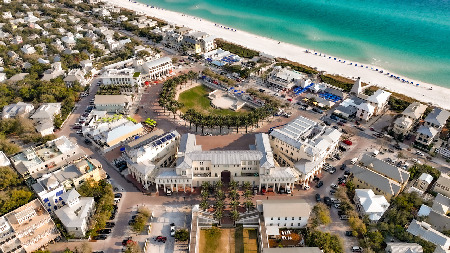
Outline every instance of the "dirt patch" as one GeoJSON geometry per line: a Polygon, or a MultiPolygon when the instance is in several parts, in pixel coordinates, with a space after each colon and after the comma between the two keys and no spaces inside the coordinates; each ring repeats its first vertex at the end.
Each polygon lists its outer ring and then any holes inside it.
{"type": "Polygon", "coordinates": [[[243,244],[244,253],[256,253],[258,252],[257,235],[257,230],[255,229],[244,229],[243,232],[243,238],[244,246],[243,244]]]}
{"type": "Polygon", "coordinates": [[[211,229],[202,229],[200,232],[199,249],[201,253],[235,253],[235,229],[220,229],[215,228],[211,229]]]}

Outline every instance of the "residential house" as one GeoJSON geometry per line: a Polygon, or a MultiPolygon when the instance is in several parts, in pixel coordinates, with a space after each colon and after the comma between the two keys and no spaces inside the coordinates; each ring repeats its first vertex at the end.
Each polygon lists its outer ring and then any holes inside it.
{"type": "Polygon", "coordinates": [[[397,134],[407,135],[414,125],[422,116],[427,108],[427,106],[422,104],[418,102],[413,102],[402,112],[401,116],[396,119],[392,128],[392,129],[396,135],[397,134]]]}
{"type": "Polygon", "coordinates": [[[386,253],[423,253],[423,249],[422,246],[416,243],[411,243],[397,242],[399,243],[393,242],[388,242],[387,245],[386,250],[385,248],[386,253]]]}
{"type": "MultiPolygon", "coordinates": [[[[49,214],[37,199],[26,204],[3,216],[7,221],[10,227],[8,231],[14,233],[15,237],[20,241],[20,245],[16,245],[16,251],[10,251],[13,252],[24,252],[19,246],[20,246],[27,252],[33,252],[43,247],[60,236],[59,232],[49,214]]],[[[13,243],[16,244],[16,242],[13,237],[13,243]]]]}
{"type": "MultiPolygon", "coordinates": [[[[0,82],[5,82],[7,79],[6,73],[0,73],[0,82]]],[[[3,61],[2,59],[0,62],[2,63],[3,61]]],[[[0,66],[2,65],[4,64],[0,64],[0,66]]]]}
{"type": "Polygon", "coordinates": [[[418,216],[426,217],[426,221],[435,229],[439,231],[445,231],[450,230],[450,198],[438,193],[436,197],[433,201],[433,204],[431,208],[425,205],[422,205],[418,213],[418,216]]]}
{"type": "Polygon", "coordinates": [[[43,81],[49,81],[58,77],[62,75],[64,75],[65,71],[62,69],[61,62],[55,62],[51,64],[51,68],[45,71],[43,77],[40,79],[43,81]]]}
{"type": "Polygon", "coordinates": [[[214,42],[214,37],[211,36],[204,32],[198,32],[192,31],[184,35],[183,40],[184,43],[192,48],[194,54],[199,54],[208,52],[214,49],[215,49],[216,46],[214,42]]]}
{"type": "Polygon", "coordinates": [[[15,36],[13,40],[10,42],[13,44],[18,45],[24,42],[23,41],[23,40],[21,36],[17,35],[18,36],[15,36]]]}
{"type": "Polygon", "coordinates": [[[21,242],[17,237],[12,227],[4,216],[0,217],[0,252],[5,252],[10,253],[8,252],[22,253],[26,252],[24,248],[22,247],[21,242]]]}
{"type": "Polygon", "coordinates": [[[7,156],[6,155],[3,151],[0,151],[0,166],[2,167],[9,166],[11,163],[7,156]]]}
{"type": "Polygon", "coordinates": [[[96,109],[102,111],[106,111],[112,113],[116,113],[127,112],[129,108],[132,104],[132,99],[130,96],[126,95],[95,95],[94,104],[96,109]]]}
{"type": "Polygon", "coordinates": [[[450,238],[447,236],[432,228],[431,225],[425,222],[420,222],[414,219],[410,224],[407,230],[407,232],[411,233],[413,235],[417,236],[426,241],[430,242],[434,244],[438,247],[442,247],[446,251],[450,250],[450,238]]]}
{"type": "Polygon", "coordinates": [[[93,159],[83,158],[76,161],[72,164],[65,165],[61,168],[49,173],[44,174],[39,178],[36,181],[32,186],[32,188],[41,201],[42,201],[49,212],[52,212],[61,206],[62,194],[68,190],[78,187],[84,182],[89,179],[96,181],[106,178],[106,174],[99,162],[93,159]]]}
{"type": "Polygon", "coordinates": [[[28,117],[29,114],[34,110],[34,106],[31,104],[26,103],[22,102],[17,102],[19,103],[7,105],[3,107],[2,116],[3,119],[19,117],[28,117]]]}
{"type": "Polygon", "coordinates": [[[65,84],[69,87],[73,86],[76,82],[77,83],[82,86],[86,86],[88,83],[90,79],[88,78],[86,78],[86,74],[84,70],[85,69],[71,69],[63,80],[65,84]]]}
{"type": "Polygon", "coordinates": [[[371,222],[377,222],[388,208],[389,204],[386,199],[383,195],[375,195],[371,189],[356,189],[355,192],[354,200],[357,210],[363,218],[366,214],[371,222]]]}
{"type": "Polygon", "coordinates": [[[61,110],[61,103],[45,103],[40,106],[34,113],[30,118],[35,122],[35,126],[37,131],[43,136],[50,135],[48,134],[53,134],[54,126],[53,127],[54,117],[55,115],[60,114],[61,110]]]}
{"type": "Polygon", "coordinates": [[[359,94],[359,97],[367,101],[358,106],[358,110],[356,114],[356,117],[360,119],[365,121],[369,120],[372,116],[376,115],[380,115],[385,109],[391,95],[391,93],[380,89],[373,94],[369,96],[367,96],[363,94],[359,94]]]}
{"type": "Polygon", "coordinates": [[[447,120],[450,116],[450,112],[439,108],[434,108],[432,112],[428,114],[428,115],[425,119],[424,125],[420,126],[417,131],[416,142],[423,145],[427,146],[431,144],[445,125],[447,120]]]}
{"type": "Polygon", "coordinates": [[[68,33],[67,35],[61,38],[61,40],[65,45],[67,48],[72,49],[76,44],[76,40],[73,34],[72,33],[68,33]]]}
{"type": "Polygon", "coordinates": [[[27,44],[25,45],[21,48],[21,50],[22,52],[27,55],[36,53],[36,51],[34,47],[28,44],[27,44]]]}
{"type": "Polygon", "coordinates": [[[424,173],[422,173],[420,177],[414,182],[413,186],[418,189],[424,192],[426,191],[433,180],[433,178],[430,174],[424,173]]]}
{"type": "Polygon", "coordinates": [[[56,215],[63,225],[67,232],[75,237],[84,237],[88,229],[89,221],[93,214],[95,209],[94,208],[95,203],[93,197],[81,197],[79,193],[74,189],[73,189],[61,195],[61,199],[63,206],[55,211],[55,216],[56,215]]]}
{"type": "Polygon", "coordinates": [[[434,191],[443,195],[447,197],[450,197],[450,177],[448,174],[442,173],[441,173],[440,177],[439,177],[434,185],[433,190],[434,191]]]}
{"type": "Polygon", "coordinates": [[[410,176],[409,172],[371,156],[364,154],[360,160],[361,166],[357,165],[352,167],[353,182],[356,188],[372,189],[375,193],[384,195],[389,201],[394,196],[398,195],[402,191],[406,185],[410,176]]]}
{"type": "Polygon", "coordinates": [[[80,62],[80,65],[83,70],[85,70],[85,72],[86,72],[90,71],[93,67],[92,60],[84,60],[80,62]]]}

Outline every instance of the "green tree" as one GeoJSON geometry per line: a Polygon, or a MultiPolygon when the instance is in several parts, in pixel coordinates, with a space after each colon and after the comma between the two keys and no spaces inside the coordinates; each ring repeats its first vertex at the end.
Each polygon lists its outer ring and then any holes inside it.
{"type": "Polygon", "coordinates": [[[190,235],[188,230],[186,229],[178,229],[177,231],[176,229],[175,235],[175,239],[179,241],[186,241],[188,240],[190,235]]]}
{"type": "Polygon", "coordinates": [[[327,206],[323,203],[319,203],[315,205],[313,209],[313,213],[312,222],[314,227],[321,225],[327,225],[331,223],[330,211],[329,210],[327,206]]]}

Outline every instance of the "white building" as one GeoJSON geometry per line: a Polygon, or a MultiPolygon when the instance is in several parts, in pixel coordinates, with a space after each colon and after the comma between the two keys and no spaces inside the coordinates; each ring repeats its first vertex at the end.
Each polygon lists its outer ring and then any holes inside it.
{"type": "Polygon", "coordinates": [[[71,87],[76,83],[80,84],[82,86],[86,86],[88,83],[90,79],[91,78],[86,78],[86,71],[85,73],[84,69],[71,69],[63,80],[65,84],[69,87],[71,87]]]}
{"type": "Polygon", "coordinates": [[[391,243],[387,243],[387,245],[386,250],[385,248],[386,253],[423,253],[423,249],[422,246],[416,243],[402,243],[404,242],[397,243],[389,242],[391,243]]]}
{"type": "Polygon", "coordinates": [[[445,125],[447,120],[450,116],[450,112],[443,110],[439,108],[434,108],[432,112],[428,114],[428,115],[425,119],[424,125],[420,126],[417,131],[416,142],[417,142],[423,145],[430,145],[440,132],[445,125]]]}
{"type": "Polygon", "coordinates": [[[36,51],[34,47],[28,44],[27,44],[25,45],[21,48],[21,50],[22,52],[27,55],[36,53],[36,51]]]}
{"type": "Polygon", "coordinates": [[[61,111],[61,103],[45,103],[47,104],[42,104],[34,113],[30,118],[35,122],[35,126],[37,131],[43,136],[53,134],[54,128],[53,124],[54,120],[54,116],[60,113],[61,111]]]}
{"type": "Polygon", "coordinates": [[[401,116],[394,121],[394,124],[392,130],[397,134],[401,134],[405,135],[409,133],[409,132],[416,122],[420,119],[427,108],[427,106],[422,104],[418,102],[413,102],[402,112],[401,116]]]}
{"type": "Polygon", "coordinates": [[[113,113],[116,113],[127,112],[132,103],[132,99],[131,96],[123,95],[95,95],[94,104],[96,109],[100,111],[105,111],[113,113]]]}
{"type": "Polygon", "coordinates": [[[375,195],[371,189],[356,189],[354,199],[356,207],[359,213],[363,216],[367,215],[371,222],[377,222],[388,208],[389,204],[386,199],[383,195],[375,195]]]}
{"type": "Polygon", "coordinates": [[[286,166],[293,167],[295,172],[298,176],[299,181],[307,184],[312,181],[314,175],[318,174],[327,157],[334,153],[338,145],[341,134],[338,130],[313,121],[302,116],[300,116],[281,128],[273,130],[270,134],[270,141],[273,151],[273,156],[281,165],[286,166]]]}
{"type": "Polygon", "coordinates": [[[144,74],[151,79],[157,79],[168,75],[172,73],[173,69],[172,60],[170,57],[161,57],[163,58],[156,59],[149,62],[144,63],[142,66],[144,74]]]}
{"type": "Polygon", "coordinates": [[[3,151],[0,151],[0,166],[2,167],[9,166],[11,163],[7,156],[6,155],[3,151]]]}
{"type": "Polygon", "coordinates": [[[306,87],[308,82],[311,83],[307,79],[306,75],[293,70],[287,68],[283,68],[280,66],[275,66],[273,70],[269,75],[267,78],[267,82],[268,81],[270,86],[277,88],[275,89],[284,90],[288,90],[295,86],[297,86],[306,87]]]}
{"type": "Polygon", "coordinates": [[[140,72],[135,72],[135,70],[131,68],[126,68],[121,70],[113,69],[108,69],[103,73],[101,77],[103,86],[104,85],[129,85],[133,86],[138,85],[139,87],[142,83],[142,80],[140,76],[140,72]]]}
{"type": "MultiPolygon", "coordinates": [[[[10,227],[9,229],[3,222],[3,227],[8,229],[20,241],[20,245],[17,245],[17,251],[11,251],[11,247],[8,252],[34,252],[57,238],[60,234],[50,216],[37,199],[29,203],[20,207],[9,213],[3,216],[7,221],[10,227]]],[[[11,236],[13,245],[18,242],[11,236]]]]}
{"type": "Polygon", "coordinates": [[[214,42],[214,37],[209,35],[204,32],[200,32],[192,31],[186,34],[185,34],[183,38],[183,42],[187,45],[191,46],[194,54],[199,54],[208,52],[214,49],[215,49],[216,46],[214,42]]]}
{"type": "Polygon", "coordinates": [[[44,81],[49,81],[58,77],[62,75],[64,75],[65,71],[62,68],[61,62],[55,62],[51,64],[51,68],[45,71],[43,77],[40,79],[44,81]]]}
{"type": "Polygon", "coordinates": [[[359,94],[359,97],[367,101],[363,103],[358,106],[358,110],[356,114],[356,117],[360,119],[365,121],[369,120],[372,116],[379,115],[384,111],[388,103],[391,93],[380,89],[373,94],[369,96],[367,96],[363,94],[359,94]]]}
{"type": "Polygon", "coordinates": [[[2,116],[3,119],[19,117],[27,117],[30,113],[30,112],[34,110],[34,106],[31,104],[26,103],[22,102],[19,102],[15,104],[6,105],[8,106],[3,107],[2,116]]]}
{"type": "Polygon", "coordinates": [[[73,189],[61,195],[61,200],[64,205],[62,207],[55,211],[55,214],[59,219],[64,226],[67,232],[72,235],[76,237],[84,237],[89,225],[89,218],[93,215],[95,202],[93,197],[80,197],[80,194],[74,189],[73,189]]]}
{"type": "Polygon", "coordinates": [[[310,216],[312,210],[312,206],[304,200],[296,199],[281,199],[277,200],[262,200],[257,207],[260,212],[261,210],[264,217],[264,223],[266,227],[289,228],[302,228],[306,226],[310,216]]]}

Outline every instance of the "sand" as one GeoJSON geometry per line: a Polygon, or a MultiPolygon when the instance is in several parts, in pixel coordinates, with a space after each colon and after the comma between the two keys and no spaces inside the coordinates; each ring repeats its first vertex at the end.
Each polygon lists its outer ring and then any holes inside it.
{"type": "Polygon", "coordinates": [[[450,110],[450,93],[450,89],[408,78],[404,76],[400,76],[385,69],[371,65],[367,69],[365,64],[361,64],[365,67],[360,67],[360,63],[348,61],[341,63],[345,60],[338,57],[336,61],[332,55],[320,56],[311,53],[307,53],[305,48],[287,43],[277,41],[240,30],[234,31],[230,29],[220,28],[221,24],[217,24],[203,19],[163,9],[147,7],[147,4],[136,3],[126,0],[105,0],[103,1],[117,6],[135,11],[139,11],[148,16],[155,17],[180,26],[188,27],[194,30],[205,32],[218,38],[222,38],[230,42],[238,44],[276,57],[280,57],[316,68],[320,71],[325,71],[329,74],[336,74],[354,79],[360,76],[362,81],[385,89],[411,97],[425,103],[450,110]],[[414,83],[414,85],[403,82],[390,77],[390,75],[385,74],[389,73],[414,83]],[[374,69],[384,70],[383,74],[374,69]],[[415,86],[416,82],[421,85],[415,86]]]}

